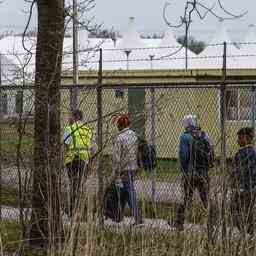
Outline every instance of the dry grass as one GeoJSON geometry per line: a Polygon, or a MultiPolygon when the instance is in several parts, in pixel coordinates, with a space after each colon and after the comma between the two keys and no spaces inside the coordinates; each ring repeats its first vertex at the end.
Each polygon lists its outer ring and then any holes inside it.
{"type": "MultiPolygon", "coordinates": [[[[66,223],[65,228],[65,242],[56,249],[52,248],[45,251],[32,249],[27,246],[27,241],[22,237],[20,225],[16,222],[1,222],[0,239],[0,255],[14,255],[13,253],[18,251],[23,248],[21,256],[25,255],[29,256],[33,255],[64,256],[96,256],[100,255],[109,256],[117,256],[121,255],[128,256],[161,256],[165,255],[172,256],[221,256],[232,255],[251,256],[256,255],[255,247],[256,243],[255,238],[240,236],[238,232],[234,233],[234,229],[228,229],[226,240],[222,239],[220,227],[220,222],[218,222],[217,231],[214,243],[209,242],[206,225],[203,226],[198,224],[191,228],[181,232],[174,229],[163,229],[126,226],[126,228],[115,226],[101,228],[98,222],[93,219],[93,215],[87,212],[87,222],[83,222],[81,209],[79,209],[75,215],[71,225],[66,223]]],[[[203,217],[207,222],[207,215],[203,217]]],[[[222,218],[218,215],[218,221],[222,218]]],[[[84,201],[80,202],[83,206],[84,201]]],[[[190,217],[189,221],[193,221],[190,217]]]]}
{"type": "MultiPolygon", "coordinates": [[[[255,255],[255,240],[251,240],[247,239],[243,240],[235,238],[227,239],[226,248],[223,247],[222,239],[218,239],[214,245],[213,245],[208,241],[206,232],[197,230],[184,232],[180,232],[174,231],[165,233],[154,231],[146,233],[134,228],[129,230],[120,230],[116,231],[104,230],[100,230],[94,225],[87,225],[82,227],[78,240],[77,248],[74,255],[84,255],[88,256],[109,255],[109,256],[116,255],[139,256],[146,255],[159,256],[166,255],[185,256],[189,255],[202,256],[208,255],[212,256],[237,255],[255,255]]],[[[64,255],[70,255],[63,251],[64,255]]]]}

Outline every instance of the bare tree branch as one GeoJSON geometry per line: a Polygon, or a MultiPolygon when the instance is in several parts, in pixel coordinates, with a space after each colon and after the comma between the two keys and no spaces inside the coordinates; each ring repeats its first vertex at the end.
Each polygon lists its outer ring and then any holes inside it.
{"type": "Polygon", "coordinates": [[[186,27],[185,23],[191,23],[191,17],[194,12],[201,20],[205,19],[208,14],[210,14],[220,20],[228,20],[241,18],[247,14],[247,11],[244,12],[240,14],[236,15],[226,9],[223,5],[221,1],[222,0],[217,0],[211,7],[206,4],[203,3],[199,0],[193,0],[191,1],[187,0],[184,9],[184,14],[180,18],[180,22],[176,24],[172,24],[168,19],[167,10],[170,5],[170,3],[165,3],[163,10],[163,16],[164,20],[168,26],[175,28],[177,28],[181,27],[185,25],[186,27]],[[217,14],[217,10],[215,9],[218,7],[223,11],[225,15],[221,15],[217,14]],[[200,12],[205,11],[203,14],[200,12]],[[202,11],[199,10],[201,7],[202,11]]]}
{"type": "Polygon", "coordinates": [[[32,54],[31,49],[28,49],[25,44],[25,39],[26,33],[30,24],[31,19],[33,11],[34,4],[36,3],[36,0],[32,0],[34,1],[27,1],[31,3],[29,10],[29,15],[28,20],[26,24],[25,28],[22,35],[22,44],[24,49],[28,52],[30,57],[27,60],[26,64],[27,66],[30,61],[32,57],[33,53],[32,54]]]}
{"type": "MultiPolygon", "coordinates": [[[[223,5],[222,4],[221,0],[217,0],[212,6],[208,6],[208,5],[201,2],[201,0],[187,0],[185,4],[183,16],[180,16],[180,21],[175,24],[175,23],[169,21],[167,13],[168,9],[168,8],[171,4],[167,2],[165,4],[163,10],[163,18],[166,23],[169,27],[176,28],[184,27],[185,33],[184,38],[186,53],[186,69],[187,67],[187,55],[188,41],[188,37],[190,26],[192,22],[192,15],[197,16],[200,20],[204,20],[207,16],[207,15],[211,15],[221,21],[225,20],[229,20],[236,19],[243,17],[248,12],[244,12],[238,15],[236,15],[229,11],[225,9],[223,5]],[[216,8],[217,7],[218,7],[223,11],[225,15],[223,16],[218,14],[216,8]]],[[[179,50],[169,55],[168,56],[171,56],[178,52],[179,50]]],[[[164,56],[160,58],[163,58],[167,56],[165,56],[164,56]]]]}
{"type": "Polygon", "coordinates": [[[208,13],[214,9],[216,5],[216,1],[212,6],[213,7],[211,7],[204,12],[206,13],[201,14],[197,6],[196,11],[200,19],[204,19],[208,14],[208,13]]]}
{"type": "Polygon", "coordinates": [[[224,8],[222,3],[221,0],[217,0],[220,8],[228,15],[229,15],[234,18],[240,18],[247,14],[249,12],[247,11],[246,11],[238,15],[236,15],[230,12],[226,9],[224,8]]]}
{"type": "MultiPolygon", "coordinates": [[[[88,16],[88,14],[95,6],[95,0],[80,0],[77,5],[78,6],[77,13],[78,14],[77,19],[76,21],[79,26],[87,30],[87,31],[92,33],[98,30],[102,25],[103,24],[97,25],[95,25],[94,22],[94,16],[88,16]]],[[[71,6],[66,6],[65,14],[66,16],[65,29],[67,28],[72,20],[74,20],[75,16],[75,15],[72,11],[72,6],[70,5],[71,6]]]]}

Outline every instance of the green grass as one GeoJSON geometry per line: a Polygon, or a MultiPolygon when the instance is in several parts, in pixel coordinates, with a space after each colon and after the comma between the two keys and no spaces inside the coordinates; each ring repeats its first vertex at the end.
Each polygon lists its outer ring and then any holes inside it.
{"type": "MultiPolygon", "coordinates": [[[[156,181],[166,181],[171,182],[171,181],[176,179],[177,177],[181,175],[180,164],[179,166],[179,161],[174,159],[159,159],[157,165],[155,172],[156,172],[156,181]]],[[[209,176],[212,177],[218,177],[222,175],[221,169],[220,169],[219,165],[214,166],[216,167],[210,169],[209,172],[209,176]]],[[[152,175],[150,171],[141,169],[138,174],[140,178],[145,179],[151,179],[152,175]]]]}
{"type": "Polygon", "coordinates": [[[28,245],[27,240],[22,238],[22,230],[21,226],[18,222],[12,221],[2,220],[0,223],[1,226],[0,231],[1,244],[0,251],[0,255],[2,256],[1,252],[5,253],[2,255],[13,255],[32,256],[38,256],[45,255],[45,251],[39,248],[30,248],[28,245]],[[21,254],[17,254],[18,250],[21,254]]]}
{"type": "MultiPolygon", "coordinates": [[[[17,125],[11,124],[0,124],[1,134],[1,141],[0,139],[1,147],[1,155],[3,163],[15,162],[17,158],[17,147],[19,143],[19,139],[20,137],[17,129],[17,125]]],[[[26,127],[25,132],[21,137],[20,148],[20,153],[23,160],[31,159],[31,158],[33,151],[33,125],[29,123],[26,127]]]]}
{"type": "MultiPolygon", "coordinates": [[[[156,177],[156,181],[169,181],[174,179],[180,174],[180,170],[179,165],[177,160],[173,160],[159,159],[157,163],[157,166],[155,170],[156,177]]],[[[150,179],[152,178],[152,174],[149,170],[145,170],[141,169],[139,172],[139,177],[143,179],[150,179]]]]}
{"type": "MultiPolygon", "coordinates": [[[[11,162],[16,161],[17,155],[18,136],[14,134],[15,135],[11,135],[3,139],[2,140],[1,144],[2,150],[2,158],[4,162],[11,162]]],[[[23,136],[21,142],[20,153],[22,158],[28,160],[26,159],[31,159],[31,158],[33,151],[33,138],[28,136],[23,136]]]]}
{"type": "MultiPolygon", "coordinates": [[[[11,186],[3,185],[2,184],[0,196],[0,201],[2,205],[4,205],[14,207],[18,207],[20,206],[19,197],[19,193],[18,189],[15,188],[11,186]]],[[[27,201],[24,202],[24,207],[29,207],[29,202],[27,201]]]]}
{"type": "Polygon", "coordinates": [[[19,205],[18,196],[19,198],[18,190],[10,186],[2,185],[1,190],[0,199],[1,204],[9,206],[17,207],[19,205]]]}
{"type": "Polygon", "coordinates": [[[2,242],[3,250],[4,251],[8,252],[16,250],[18,247],[19,242],[21,238],[21,227],[18,222],[10,221],[1,221],[0,237],[2,242]]]}

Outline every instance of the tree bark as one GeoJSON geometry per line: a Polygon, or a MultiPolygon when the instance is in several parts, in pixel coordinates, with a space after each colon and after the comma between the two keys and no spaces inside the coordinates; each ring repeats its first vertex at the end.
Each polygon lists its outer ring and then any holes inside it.
{"type": "Polygon", "coordinates": [[[36,54],[35,94],[35,129],[33,185],[31,226],[30,233],[30,244],[44,246],[55,245],[57,241],[61,238],[63,229],[62,230],[60,195],[60,172],[61,168],[60,141],[60,95],[61,73],[62,53],[64,33],[64,0],[37,0],[38,16],[38,28],[36,54]]]}

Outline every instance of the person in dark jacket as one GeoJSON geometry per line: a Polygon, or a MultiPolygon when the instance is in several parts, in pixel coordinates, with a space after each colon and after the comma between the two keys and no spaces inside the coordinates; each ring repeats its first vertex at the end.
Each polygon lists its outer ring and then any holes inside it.
{"type": "Polygon", "coordinates": [[[246,233],[253,235],[254,231],[254,217],[253,210],[255,202],[256,180],[256,149],[252,144],[254,137],[254,132],[252,128],[248,127],[245,127],[240,129],[237,133],[238,138],[237,142],[240,147],[236,153],[234,159],[234,166],[231,174],[233,181],[233,192],[231,200],[231,209],[234,222],[235,226],[239,229],[239,231],[245,234],[246,233]]]}
{"type": "Polygon", "coordinates": [[[212,144],[210,142],[209,136],[199,128],[197,123],[197,119],[195,115],[188,115],[183,118],[183,123],[185,130],[180,136],[179,151],[179,156],[181,168],[182,177],[182,181],[184,196],[183,203],[178,207],[177,211],[177,215],[175,220],[173,224],[177,229],[182,230],[184,225],[185,217],[185,213],[186,209],[191,207],[192,200],[195,189],[197,189],[204,207],[204,208],[208,208],[209,186],[209,182],[208,171],[209,169],[208,156],[210,148],[209,149],[205,148],[198,150],[200,146],[207,147],[212,147],[212,144]],[[204,155],[199,156],[198,152],[200,151],[201,150],[204,155]]]}

